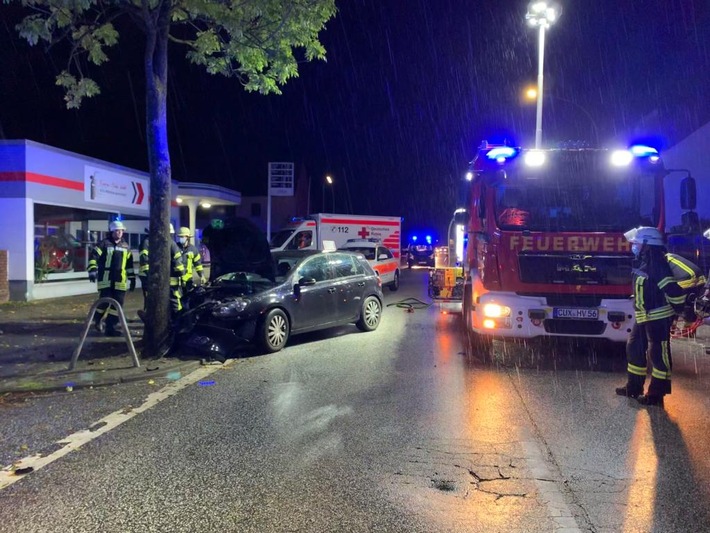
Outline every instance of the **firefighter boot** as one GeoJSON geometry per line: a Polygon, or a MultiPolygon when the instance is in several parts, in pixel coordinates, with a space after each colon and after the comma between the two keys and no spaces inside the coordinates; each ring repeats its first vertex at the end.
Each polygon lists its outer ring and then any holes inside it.
{"type": "Polygon", "coordinates": [[[663,395],[660,396],[647,394],[645,395],[641,395],[637,397],[638,402],[642,405],[646,405],[648,406],[653,405],[657,405],[662,407],[664,404],[663,395]]]}
{"type": "Polygon", "coordinates": [[[622,387],[616,387],[615,391],[617,395],[624,396],[631,398],[638,398],[642,395],[642,391],[627,384],[622,387]]]}
{"type": "Polygon", "coordinates": [[[622,387],[615,388],[616,395],[625,396],[631,398],[637,398],[643,394],[645,376],[639,376],[631,373],[627,373],[627,383],[622,387]]]}

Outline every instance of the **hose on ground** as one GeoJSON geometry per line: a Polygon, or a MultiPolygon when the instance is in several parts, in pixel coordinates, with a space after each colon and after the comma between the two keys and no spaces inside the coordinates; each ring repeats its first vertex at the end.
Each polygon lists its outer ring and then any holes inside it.
{"type": "Polygon", "coordinates": [[[409,311],[417,309],[425,309],[431,306],[433,303],[428,303],[423,301],[416,298],[407,298],[396,302],[388,304],[387,303],[387,307],[393,306],[405,309],[409,311]]]}

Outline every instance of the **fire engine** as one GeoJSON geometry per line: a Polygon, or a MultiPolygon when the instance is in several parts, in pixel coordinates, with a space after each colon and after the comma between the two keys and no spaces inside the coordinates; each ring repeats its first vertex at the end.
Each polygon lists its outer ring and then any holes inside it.
{"type": "MultiPolygon", "coordinates": [[[[633,323],[631,291],[632,253],[622,233],[640,225],[653,226],[663,230],[665,224],[664,179],[671,171],[666,169],[656,148],[638,145],[622,150],[578,148],[532,149],[490,145],[484,141],[472,163],[467,190],[468,243],[466,253],[462,312],[471,343],[486,346],[493,338],[578,337],[600,338],[623,343],[633,323]]],[[[681,209],[695,210],[695,181],[689,174],[681,180],[681,209]]]]}

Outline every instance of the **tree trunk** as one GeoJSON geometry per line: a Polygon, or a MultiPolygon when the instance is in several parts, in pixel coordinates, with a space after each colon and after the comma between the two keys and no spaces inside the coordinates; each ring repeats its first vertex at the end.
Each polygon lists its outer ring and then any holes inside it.
{"type": "Polygon", "coordinates": [[[146,84],[146,115],[147,143],[150,177],[150,194],[149,275],[146,313],[147,317],[142,354],[143,358],[159,356],[169,336],[170,314],[170,242],[173,238],[169,233],[171,200],[171,169],[168,143],[167,112],[168,28],[167,8],[158,7],[159,13],[152,13],[150,20],[146,20],[146,41],[145,62],[146,84]]]}

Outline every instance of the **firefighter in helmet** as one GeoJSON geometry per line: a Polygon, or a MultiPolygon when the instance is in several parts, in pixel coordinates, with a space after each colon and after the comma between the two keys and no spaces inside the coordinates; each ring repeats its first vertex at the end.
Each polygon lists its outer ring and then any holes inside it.
{"type": "MultiPolygon", "coordinates": [[[[170,244],[170,293],[169,297],[171,309],[171,316],[174,318],[182,309],[182,300],[181,287],[182,279],[185,269],[182,257],[182,253],[173,239],[175,232],[173,224],[171,222],[169,229],[171,237],[170,244]]],[[[139,275],[141,279],[144,297],[144,309],[138,312],[138,316],[146,323],[145,308],[148,290],[149,260],[149,247],[148,228],[146,228],[146,234],[141,242],[139,250],[139,275]]]]}
{"type": "Polygon", "coordinates": [[[190,243],[191,233],[189,228],[185,227],[181,227],[178,232],[178,247],[181,252],[185,270],[182,279],[183,283],[183,287],[186,292],[194,289],[194,275],[196,274],[200,280],[200,284],[204,284],[205,280],[202,262],[200,253],[196,246],[190,243]]]}
{"type": "MultiPolygon", "coordinates": [[[[132,253],[129,246],[123,238],[125,226],[121,221],[117,220],[110,223],[109,227],[110,235],[93,248],[87,269],[90,282],[96,282],[100,298],[111,298],[123,306],[126,290],[134,291],[136,284],[132,253]]],[[[118,321],[118,310],[107,303],[103,303],[98,306],[94,315],[95,328],[101,332],[101,320],[106,314],[105,327],[105,336],[118,336],[122,334],[116,328],[118,321]]]]}
{"type": "Polygon", "coordinates": [[[618,395],[636,398],[642,405],[662,405],[664,396],[671,393],[671,376],[672,362],[670,344],[670,331],[676,313],[682,313],[685,300],[685,293],[675,279],[668,261],[663,236],[656,228],[643,226],[628,231],[624,235],[631,245],[635,258],[635,267],[632,273],[635,322],[629,335],[626,346],[627,362],[627,383],[623,386],[615,389],[618,395]],[[651,379],[648,389],[644,395],[644,385],[647,373],[647,358],[652,364],[651,379]]]}

